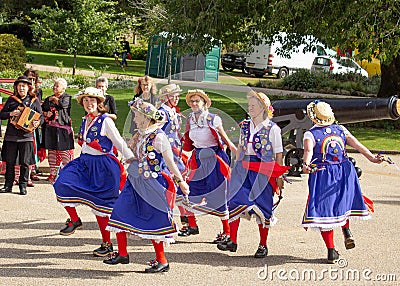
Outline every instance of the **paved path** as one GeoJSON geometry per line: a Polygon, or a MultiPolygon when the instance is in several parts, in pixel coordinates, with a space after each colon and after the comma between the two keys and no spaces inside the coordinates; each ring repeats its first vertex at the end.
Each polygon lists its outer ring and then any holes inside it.
{"type": "MultiPolygon", "coordinates": [[[[341,233],[337,230],[335,237],[336,246],[344,259],[340,265],[325,265],[326,250],[318,232],[302,230],[300,223],[307,195],[307,178],[292,178],[293,183],[286,186],[283,200],[276,212],[279,221],[271,231],[268,241],[269,255],[264,259],[254,259],[253,255],[258,245],[258,230],[255,221],[242,221],[239,232],[237,253],[227,253],[218,251],[210,242],[221,228],[220,222],[216,218],[209,216],[199,217],[200,234],[186,238],[176,237],[177,242],[166,249],[166,254],[172,268],[168,273],[152,275],[143,273],[146,261],[155,257],[150,241],[137,239],[133,235],[129,239],[130,264],[126,265],[109,266],[102,263],[102,259],[93,257],[91,251],[100,245],[100,234],[96,226],[95,219],[88,207],[78,207],[84,225],[83,229],[68,237],[61,237],[58,233],[67,217],[65,211],[56,201],[52,186],[45,181],[38,182],[34,188],[29,188],[27,197],[18,195],[16,186],[13,194],[0,194],[0,285],[78,285],[185,285],[351,285],[400,285],[400,246],[399,242],[400,230],[399,208],[400,204],[400,172],[392,165],[377,165],[370,163],[358,154],[353,154],[363,171],[361,182],[364,193],[375,201],[375,211],[372,220],[351,223],[351,228],[356,240],[356,249],[345,251],[341,233]],[[389,278],[392,274],[396,275],[397,282],[378,282],[371,279],[389,278]],[[317,277],[310,280],[307,273],[315,273],[317,277]],[[353,281],[352,274],[361,274],[360,278],[353,281]],[[265,269],[268,270],[267,278],[262,280],[266,274],[265,269]]],[[[393,155],[393,160],[400,163],[400,155],[393,155]]],[[[4,182],[4,177],[0,176],[0,183],[4,182]]],[[[111,237],[115,243],[114,233],[111,237]]]]}

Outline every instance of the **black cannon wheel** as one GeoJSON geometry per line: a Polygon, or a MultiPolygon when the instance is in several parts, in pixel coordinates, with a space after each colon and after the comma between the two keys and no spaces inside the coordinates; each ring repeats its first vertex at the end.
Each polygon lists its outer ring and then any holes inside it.
{"type": "Polygon", "coordinates": [[[288,174],[290,176],[300,176],[302,172],[302,167],[303,159],[302,161],[303,153],[304,153],[303,149],[297,148],[296,148],[289,150],[286,154],[284,160],[285,165],[291,167],[288,174]]]}

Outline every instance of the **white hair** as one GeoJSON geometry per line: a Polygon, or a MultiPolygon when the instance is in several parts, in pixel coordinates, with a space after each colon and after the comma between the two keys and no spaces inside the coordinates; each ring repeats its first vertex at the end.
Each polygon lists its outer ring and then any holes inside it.
{"type": "Polygon", "coordinates": [[[108,79],[106,77],[102,76],[101,76],[97,78],[95,83],[97,87],[98,82],[99,83],[100,82],[104,82],[106,86],[107,89],[108,87],[108,79]]]}
{"type": "Polygon", "coordinates": [[[67,85],[67,81],[63,78],[58,78],[55,80],[55,84],[57,82],[61,84],[64,89],[66,89],[68,84],[67,85]]]}

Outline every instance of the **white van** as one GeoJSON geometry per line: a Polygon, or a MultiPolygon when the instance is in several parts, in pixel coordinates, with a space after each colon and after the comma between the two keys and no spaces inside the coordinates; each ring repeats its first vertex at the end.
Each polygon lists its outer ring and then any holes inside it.
{"type": "Polygon", "coordinates": [[[325,55],[335,53],[334,51],[325,49],[322,43],[317,43],[315,46],[314,52],[309,52],[303,53],[304,45],[297,47],[296,50],[289,53],[290,58],[285,57],[278,54],[277,50],[283,46],[278,40],[269,45],[264,43],[253,47],[253,52],[246,55],[246,71],[253,74],[257,77],[261,77],[266,74],[270,75],[275,74],[279,78],[283,78],[286,76],[299,69],[306,69],[310,70],[311,64],[316,56],[321,55],[325,55]]]}

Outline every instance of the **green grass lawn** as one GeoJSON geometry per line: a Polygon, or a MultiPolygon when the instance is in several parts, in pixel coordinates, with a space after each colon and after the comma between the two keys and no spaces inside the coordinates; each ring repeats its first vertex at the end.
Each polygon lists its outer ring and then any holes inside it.
{"type": "MultiPolygon", "coordinates": [[[[100,57],[77,55],[77,64],[76,62],[77,69],[88,70],[92,70],[89,65],[95,69],[100,71],[101,70],[109,73],[120,74],[135,76],[143,76],[144,74],[146,62],[145,61],[139,60],[128,60],[128,67],[122,68],[118,65],[116,63],[113,57],[100,57]]],[[[73,55],[62,53],[46,52],[35,50],[28,50],[26,53],[32,57],[31,63],[35,64],[53,66],[57,66],[57,61],[62,62],[64,68],[68,68],[72,69],[73,65],[73,55]]]]}
{"type": "Polygon", "coordinates": [[[357,128],[355,129],[350,129],[350,132],[362,143],[370,150],[385,151],[385,150],[400,151],[400,130],[388,130],[365,128],[357,128]]]}

